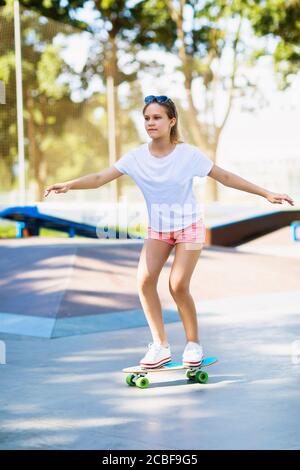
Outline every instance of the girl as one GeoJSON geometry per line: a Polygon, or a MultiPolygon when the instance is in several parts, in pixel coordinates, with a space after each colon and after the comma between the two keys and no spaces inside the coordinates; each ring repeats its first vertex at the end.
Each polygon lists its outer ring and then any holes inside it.
{"type": "Polygon", "coordinates": [[[168,96],[146,96],[143,112],[145,128],[151,139],[149,144],[144,144],[128,152],[112,166],[100,172],[62,183],[55,184],[45,189],[45,198],[52,190],[56,193],[64,193],[71,189],[84,189],[97,188],[125,174],[132,177],[143,193],[147,205],[149,221],[148,233],[141,251],[137,274],[138,293],[153,338],[144,357],[140,361],[141,366],[147,368],[155,368],[171,361],[171,351],[168,343],[163,321],[161,305],[157,290],[157,283],[161,271],[175,244],[175,255],[169,281],[170,292],[177,306],[184,328],[187,341],[183,353],[182,360],[185,366],[199,366],[203,358],[203,349],[199,337],[195,305],[189,289],[190,281],[201,252],[205,239],[205,227],[192,188],[193,176],[205,177],[207,175],[226,186],[265,197],[269,202],[282,204],[285,200],[291,205],[295,204],[287,194],[277,194],[257,186],[233,173],[227,171],[216,165],[193,145],[187,144],[179,140],[177,111],[174,103],[168,96]]]}

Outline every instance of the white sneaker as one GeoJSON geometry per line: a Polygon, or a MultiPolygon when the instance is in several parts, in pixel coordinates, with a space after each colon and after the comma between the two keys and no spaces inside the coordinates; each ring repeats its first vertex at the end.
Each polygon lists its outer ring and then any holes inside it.
{"type": "Polygon", "coordinates": [[[148,350],[146,354],[140,361],[140,365],[144,368],[157,368],[171,361],[171,355],[170,346],[165,347],[158,343],[150,343],[148,346],[148,350]]]}
{"type": "Polygon", "coordinates": [[[203,346],[195,342],[189,342],[187,343],[182,356],[182,361],[184,366],[191,367],[196,367],[200,365],[203,359],[203,346]]]}

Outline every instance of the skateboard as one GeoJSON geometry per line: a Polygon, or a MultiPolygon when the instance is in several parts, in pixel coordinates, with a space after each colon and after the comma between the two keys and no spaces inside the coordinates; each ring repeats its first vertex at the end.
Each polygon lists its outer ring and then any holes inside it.
{"type": "Polygon", "coordinates": [[[134,366],[122,369],[124,373],[130,374],[126,378],[126,383],[130,386],[136,386],[139,388],[147,388],[150,383],[149,379],[147,378],[147,374],[152,373],[164,372],[174,370],[186,370],[186,377],[189,381],[193,381],[201,384],[205,384],[208,380],[208,373],[202,370],[202,368],[211,366],[217,362],[217,357],[209,357],[204,359],[200,365],[195,367],[188,366],[184,366],[181,362],[172,362],[165,364],[161,367],[152,369],[148,368],[143,368],[140,366],[134,366]]]}

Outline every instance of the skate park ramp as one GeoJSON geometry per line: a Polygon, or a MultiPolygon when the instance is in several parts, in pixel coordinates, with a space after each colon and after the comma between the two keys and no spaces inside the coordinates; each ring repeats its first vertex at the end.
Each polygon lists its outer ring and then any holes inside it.
{"type": "Polygon", "coordinates": [[[114,320],[116,328],[122,328],[122,317],[116,322],[118,312],[127,312],[127,328],[130,317],[138,315],[135,308],[139,307],[134,290],[128,281],[137,265],[141,242],[125,243],[95,240],[73,242],[68,239],[47,239],[36,237],[27,239],[1,241],[0,254],[2,261],[0,269],[1,286],[0,310],[1,311],[1,332],[47,337],[54,337],[68,334],[85,333],[114,328],[109,319],[111,314],[115,314],[114,320]]]}
{"type": "MultiPolygon", "coordinates": [[[[69,237],[73,237],[77,235],[90,238],[99,238],[99,229],[105,231],[105,227],[98,227],[94,225],[84,223],[80,223],[73,220],[55,216],[46,213],[40,210],[38,206],[17,206],[6,208],[0,212],[0,218],[7,219],[17,223],[17,234],[18,238],[29,236],[39,236],[41,227],[61,232],[68,233],[69,237]]],[[[117,228],[115,234],[115,238],[127,239],[132,237],[117,228]]]]}
{"type": "MultiPolygon", "coordinates": [[[[97,240],[30,237],[23,239],[0,240],[0,263],[0,332],[49,338],[146,326],[146,322],[137,292],[136,273],[143,240],[97,240]]],[[[192,278],[191,289],[196,302],[234,296],[257,294],[277,290],[299,290],[299,270],[300,244],[292,240],[289,226],[280,229],[237,247],[205,246],[192,278]]],[[[179,321],[178,311],[168,289],[168,279],[174,256],[174,248],[160,275],[158,287],[166,323],[179,321]]]]}

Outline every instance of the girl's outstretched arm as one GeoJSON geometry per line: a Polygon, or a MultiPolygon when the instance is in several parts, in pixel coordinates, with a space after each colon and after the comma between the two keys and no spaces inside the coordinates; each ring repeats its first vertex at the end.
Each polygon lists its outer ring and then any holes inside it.
{"type": "Polygon", "coordinates": [[[293,199],[286,194],[275,193],[263,188],[256,185],[248,181],[233,173],[223,169],[216,165],[214,165],[208,175],[209,176],[226,186],[243,191],[259,195],[266,198],[269,202],[274,203],[282,204],[286,200],[290,205],[294,205],[293,199]]]}
{"type": "Polygon", "coordinates": [[[46,188],[44,193],[44,197],[46,197],[53,191],[58,194],[61,193],[65,193],[71,189],[95,189],[117,178],[124,174],[119,171],[113,166],[105,169],[99,173],[95,173],[84,176],[76,179],[61,183],[57,183],[46,188]]]}

